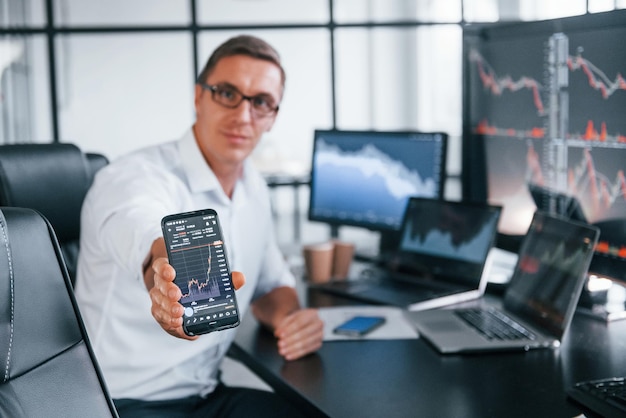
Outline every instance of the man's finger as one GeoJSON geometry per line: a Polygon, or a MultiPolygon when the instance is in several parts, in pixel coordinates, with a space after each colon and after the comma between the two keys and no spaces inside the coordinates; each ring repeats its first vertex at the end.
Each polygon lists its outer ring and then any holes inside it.
{"type": "Polygon", "coordinates": [[[234,271],[232,272],[231,273],[231,277],[235,290],[239,290],[245,283],[245,278],[244,274],[238,271],[234,271]]]}

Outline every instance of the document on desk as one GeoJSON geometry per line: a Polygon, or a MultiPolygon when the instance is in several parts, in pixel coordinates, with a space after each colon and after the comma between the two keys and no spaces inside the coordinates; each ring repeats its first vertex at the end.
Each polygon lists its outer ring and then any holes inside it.
{"type": "Polygon", "coordinates": [[[412,339],[418,338],[418,333],[410,324],[406,319],[401,308],[388,306],[376,306],[365,305],[361,306],[326,307],[318,309],[319,315],[324,323],[324,341],[357,340],[412,339]],[[380,316],[385,317],[386,321],[382,326],[363,336],[354,337],[334,334],[333,329],[349,319],[357,315],[362,316],[380,316]]]}

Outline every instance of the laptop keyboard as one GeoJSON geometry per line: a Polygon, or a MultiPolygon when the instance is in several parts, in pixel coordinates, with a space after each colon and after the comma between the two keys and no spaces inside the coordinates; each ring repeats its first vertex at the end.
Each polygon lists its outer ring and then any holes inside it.
{"type": "Polygon", "coordinates": [[[508,340],[531,339],[536,339],[535,334],[523,327],[523,326],[501,312],[492,308],[483,309],[477,308],[472,308],[468,309],[459,309],[454,312],[468,324],[473,327],[490,340],[508,340]]]}
{"type": "Polygon", "coordinates": [[[574,399],[594,411],[606,417],[621,417],[626,416],[626,378],[622,377],[614,377],[599,380],[583,381],[576,384],[567,393],[574,399]]]}

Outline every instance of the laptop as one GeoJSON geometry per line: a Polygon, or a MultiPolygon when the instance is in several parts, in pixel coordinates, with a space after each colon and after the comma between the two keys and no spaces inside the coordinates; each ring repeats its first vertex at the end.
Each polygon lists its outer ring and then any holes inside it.
{"type": "Polygon", "coordinates": [[[597,227],[536,211],[521,246],[516,267],[501,304],[497,304],[486,301],[480,307],[444,309],[422,312],[408,312],[406,316],[419,332],[420,336],[430,343],[441,353],[454,353],[513,350],[527,350],[537,348],[559,347],[562,337],[570,323],[586,279],[587,271],[600,232],[597,227]]]}
{"type": "Polygon", "coordinates": [[[483,294],[487,284],[483,272],[488,254],[494,243],[501,210],[499,206],[475,203],[447,201],[427,198],[411,197],[407,203],[401,227],[398,248],[385,258],[382,268],[373,277],[331,282],[312,286],[332,293],[370,303],[393,305],[412,310],[429,309],[478,298],[483,294]]]}

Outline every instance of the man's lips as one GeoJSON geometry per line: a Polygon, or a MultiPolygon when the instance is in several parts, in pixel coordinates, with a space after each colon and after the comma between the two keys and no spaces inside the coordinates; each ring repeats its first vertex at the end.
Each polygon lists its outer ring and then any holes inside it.
{"type": "Polygon", "coordinates": [[[231,132],[225,132],[224,135],[230,142],[238,143],[247,142],[248,140],[248,136],[244,134],[231,132]]]}

